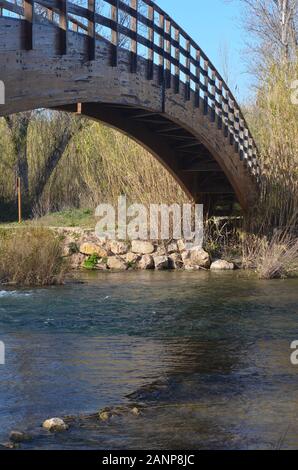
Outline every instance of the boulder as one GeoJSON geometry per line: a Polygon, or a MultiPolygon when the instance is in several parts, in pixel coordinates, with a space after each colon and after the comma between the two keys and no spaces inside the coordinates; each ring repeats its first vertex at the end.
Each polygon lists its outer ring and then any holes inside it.
{"type": "Polygon", "coordinates": [[[177,242],[177,246],[179,251],[182,252],[184,252],[186,249],[185,241],[183,239],[179,239],[177,242]]]}
{"type": "Polygon", "coordinates": [[[169,258],[166,256],[155,256],[154,259],[155,269],[158,270],[164,270],[169,269],[169,258]]]}
{"type": "Polygon", "coordinates": [[[81,244],[79,250],[82,254],[89,256],[96,254],[98,257],[102,258],[107,256],[107,252],[104,248],[97,244],[89,242],[84,242],[86,243],[81,244]]]}
{"type": "Polygon", "coordinates": [[[134,416],[138,416],[140,415],[140,411],[137,407],[133,407],[131,410],[131,412],[134,416]]]}
{"type": "Polygon", "coordinates": [[[98,416],[100,420],[105,422],[108,421],[111,415],[110,414],[108,411],[102,410],[104,411],[100,411],[98,416]]]}
{"type": "Polygon", "coordinates": [[[111,256],[113,257],[108,257],[107,262],[107,267],[112,270],[124,271],[127,270],[128,267],[125,261],[121,258],[117,256],[111,256]]]}
{"type": "Polygon", "coordinates": [[[211,265],[210,269],[213,270],[234,270],[235,268],[235,267],[234,263],[231,263],[225,260],[215,260],[211,265]]]}
{"type": "Polygon", "coordinates": [[[30,436],[27,434],[23,432],[13,430],[12,432],[11,430],[9,437],[10,441],[15,443],[19,443],[30,440],[30,436]]]}
{"type": "Polygon", "coordinates": [[[208,269],[210,266],[210,257],[208,253],[204,250],[201,248],[193,248],[190,250],[185,251],[182,253],[182,257],[185,267],[201,268],[208,269]]]}
{"type": "Polygon", "coordinates": [[[150,255],[143,255],[139,261],[137,267],[139,268],[137,269],[147,270],[154,269],[155,266],[153,257],[150,255]]]}
{"type": "Polygon", "coordinates": [[[150,242],[149,241],[133,240],[132,243],[131,251],[134,253],[139,254],[152,254],[154,251],[154,245],[150,242]]]}
{"type": "Polygon", "coordinates": [[[68,429],[68,425],[60,418],[51,418],[44,421],[42,427],[47,430],[53,432],[60,432],[65,431],[68,429]]]}
{"type": "Polygon", "coordinates": [[[108,245],[111,252],[116,255],[123,255],[127,253],[129,249],[129,247],[127,243],[118,241],[110,241],[110,243],[108,245]]]}
{"type": "Polygon", "coordinates": [[[169,265],[170,269],[179,269],[183,267],[183,263],[181,255],[178,253],[173,253],[168,256],[169,261],[169,265]]]}
{"type": "Polygon", "coordinates": [[[126,263],[131,264],[136,264],[140,259],[140,255],[130,252],[128,253],[127,253],[125,258],[126,262],[126,263]]]}
{"type": "Polygon", "coordinates": [[[178,244],[176,242],[172,242],[167,246],[167,250],[168,254],[171,254],[176,253],[181,250],[178,249],[178,244]]]}

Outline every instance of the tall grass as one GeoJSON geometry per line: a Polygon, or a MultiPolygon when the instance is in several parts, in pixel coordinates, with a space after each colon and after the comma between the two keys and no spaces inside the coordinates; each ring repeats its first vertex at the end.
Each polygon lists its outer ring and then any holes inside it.
{"type": "Polygon", "coordinates": [[[63,283],[67,269],[67,265],[62,255],[62,248],[59,240],[52,231],[41,227],[35,227],[31,228],[21,228],[0,233],[0,283],[13,283],[26,286],[43,286],[63,283]]]}

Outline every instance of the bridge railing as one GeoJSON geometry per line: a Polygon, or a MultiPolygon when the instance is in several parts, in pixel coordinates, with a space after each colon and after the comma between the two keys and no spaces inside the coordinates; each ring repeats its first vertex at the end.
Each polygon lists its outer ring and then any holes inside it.
{"type": "Polygon", "coordinates": [[[60,54],[67,54],[68,40],[68,31],[74,31],[88,35],[88,60],[96,60],[96,39],[104,37],[111,43],[111,66],[117,66],[119,49],[123,48],[130,49],[131,73],[136,73],[140,55],[147,60],[147,80],[153,80],[154,70],[158,66],[158,80],[165,89],[173,89],[175,93],[183,92],[185,101],[193,100],[194,107],[201,107],[204,114],[210,114],[210,118],[226,136],[239,154],[240,159],[257,178],[261,175],[257,159],[258,151],[242,112],[232,92],[207,56],[195,42],[170,16],[151,0],[24,0],[8,1],[0,0],[0,14],[4,16],[16,16],[25,20],[25,48],[31,50],[34,46],[34,22],[43,17],[60,27],[60,54]]]}

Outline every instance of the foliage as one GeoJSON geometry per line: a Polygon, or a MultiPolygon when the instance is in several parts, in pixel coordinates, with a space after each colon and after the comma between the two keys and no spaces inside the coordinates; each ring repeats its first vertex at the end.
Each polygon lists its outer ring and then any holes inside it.
{"type": "Polygon", "coordinates": [[[92,270],[96,269],[96,267],[100,259],[100,257],[96,254],[92,254],[84,261],[83,266],[86,269],[92,270]]]}

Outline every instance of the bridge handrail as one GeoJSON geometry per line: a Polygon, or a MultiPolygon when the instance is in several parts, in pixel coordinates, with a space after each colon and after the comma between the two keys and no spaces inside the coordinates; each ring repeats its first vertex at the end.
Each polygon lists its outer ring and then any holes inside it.
{"type": "Polygon", "coordinates": [[[5,16],[5,11],[12,13],[25,20],[25,33],[26,49],[33,49],[33,23],[37,8],[39,16],[44,13],[48,20],[57,24],[61,30],[61,54],[67,54],[67,35],[69,30],[86,33],[89,40],[89,54],[88,60],[94,60],[96,55],[95,41],[98,37],[102,37],[96,27],[109,29],[111,35],[109,39],[112,47],[111,66],[117,66],[119,48],[128,46],[131,54],[131,72],[136,73],[140,47],[147,49],[147,79],[153,79],[154,64],[159,66],[159,76],[160,84],[167,88],[174,87],[175,93],[180,93],[181,82],[184,83],[185,100],[191,100],[191,90],[194,94],[194,103],[196,107],[203,106],[203,112],[207,115],[211,107],[211,120],[218,123],[218,128],[223,130],[226,135],[239,153],[241,159],[258,178],[260,171],[257,159],[258,151],[246,121],[236,100],[230,89],[207,56],[197,44],[171,17],[156,4],[150,0],[104,0],[100,3],[110,6],[108,16],[96,10],[96,0],[85,0],[87,8],[68,0],[19,0],[14,1],[0,0],[0,15],[5,16]],[[145,30],[145,35],[139,32],[141,28],[145,30]],[[126,37],[126,44],[120,42],[126,37]]]}

